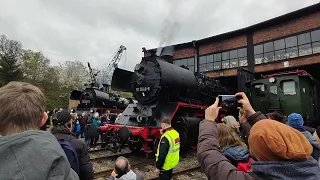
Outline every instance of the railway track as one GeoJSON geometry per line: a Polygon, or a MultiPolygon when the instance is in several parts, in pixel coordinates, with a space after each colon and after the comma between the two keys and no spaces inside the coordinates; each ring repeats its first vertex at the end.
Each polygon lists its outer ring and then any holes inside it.
{"type": "MultiPolygon", "coordinates": [[[[195,166],[193,167],[177,171],[173,171],[173,177],[176,177],[180,175],[186,174],[191,172],[200,170],[200,166],[195,166]]],[[[146,180],[156,180],[158,179],[157,175],[156,177],[149,178],[146,180]]]]}
{"type": "MultiPolygon", "coordinates": [[[[155,163],[154,160],[145,160],[143,161],[134,163],[130,163],[132,169],[133,168],[137,168],[142,167],[148,165],[153,165],[155,163]]],[[[115,168],[111,168],[109,169],[97,172],[94,172],[94,177],[95,179],[104,177],[109,176],[110,176],[110,175],[114,169],[115,168]]]]}
{"type": "Polygon", "coordinates": [[[126,156],[131,154],[131,152],[125,152],[127,153],[123,153],[111,154],[106,156],[91,158],[90,160],[92,163],[100,161],[107,160],[111,159],[114,160],[120,156],[126,156]]]}

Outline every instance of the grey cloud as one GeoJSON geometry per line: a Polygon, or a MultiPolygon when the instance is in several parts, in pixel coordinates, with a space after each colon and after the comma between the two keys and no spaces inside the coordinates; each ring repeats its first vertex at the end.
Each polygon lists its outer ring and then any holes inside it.
{"type": "MultiPolygon", "coordinates": [[[[0,0],[0,34],[4,34],[13,39],[20,40],[25,48],[41,51],[55,64],[69,60],[79,60],[83,62],[91,62],[92,66],[96,68],[106,67],[112,56],[121,44],[127,47],[127,51],[120,63],[120,67],[132,70],[135,64],[141,60],[141,47],[154,48],[158,46],[162,37],[161,32],[171,5],[169,0],[103,0],[31,0],[26,1],[18,0],[0,0]]],[[[174,29],[174,36],[170,39],[172,43],[180,43],[210,36],[245,27],[283,14],[319,2],[315,0],[271,0],[267,1],[247,0],[198,0],[183,0],[177,4],[174,20],[178,25],[174,29]]]]}

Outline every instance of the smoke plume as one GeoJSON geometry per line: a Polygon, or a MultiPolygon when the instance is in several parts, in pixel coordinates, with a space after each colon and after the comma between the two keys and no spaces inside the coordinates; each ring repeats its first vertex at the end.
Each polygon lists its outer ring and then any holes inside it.
{"type": "Polygon", "coordinates": [[[178,5],[181,4],[182,0],[169,0],[168,5],[169,3],[169,10],[163,23],[161,31],[160,30],[161,35],[161,39],[159,45],[159,46],[157,49],[156,55],[159,56],[161,55],[161,52],[163,48],[166,44],[171,44],[174,36],[174,32],[177,30],[178,26],[178,21],[177,23],[178,15],[178,5]]]}

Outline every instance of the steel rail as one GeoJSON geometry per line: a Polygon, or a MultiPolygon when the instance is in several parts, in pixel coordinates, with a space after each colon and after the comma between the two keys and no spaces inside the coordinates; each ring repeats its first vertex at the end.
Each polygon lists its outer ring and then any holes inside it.
{"type": "MultiPolygon", "coordinates": [[[[94,172],[94,178],[98,178],[103,177],[110,176],[112,172],[115,169],[113,168],[111,169],[109,169],[97,172],[94,172]]],[[[154,164],[155,163],[154,160],[148,160],[140,162],[130,164],[131,166],[131,167],[135,168],[135,166],[143,166],[151,164],[154,164]]]]}

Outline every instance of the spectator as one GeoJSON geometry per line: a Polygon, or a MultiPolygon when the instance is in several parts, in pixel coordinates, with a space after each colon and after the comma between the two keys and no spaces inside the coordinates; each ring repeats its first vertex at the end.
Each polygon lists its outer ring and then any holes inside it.
{"type": "Polygon", "coordinates": [[[267,113],[267,118],[270,119],[275,120],[277,121],[285,124],[286,122],[285,123],[285,118],[283,114],[282,113],[277,111],[274,111],[270,113],[267,113]]]}
{"type": "Polygon", "coordinates": [[[117,118],[117,114],[115,113],[110,113],[109,116],[109,124],[115,124],[116,118],[117,118]]]}
{"type": "Polygon", "coordinates": [[[99,128],[100,126],[99,114],[97,111],[96,114],[95,112],[92,120],[91,123],[92,124],[97,125],[95,126],[99,128]]]}
{"type": "Polygon", "coordinates": [[[288,125],[295,129],[299,131],[306,137],[313,147],[312,157],[318,161],[320,160],[319,158],[320,156],[320,147],[318,142],[309,131],[305,130],[304,126],[303,128],[304,121],[301,115],[296,113],[293,113],[288,116],[288,125]]]}
{"type": "Polygon", "coordinates": [[[78,138],[80,135],[81,127],[78,120],[78,116],[77,113],[70,113],[70,114],[72,117],[72,124],[73,128],[71,132],[74,133],[76,138],[78,138]]]}
{"type": "Polygon", "coordinates": [[[206,109],[205,114],[205,119],[200,124],[199,130],[198,149],[197,148],[198,160],[202,169],[207,176],[209,180],[218,179],[234,180],[269,179],[289,179],[293,180],[298,179],[310,180],[316,179],[320,179],[320,172],[317,162],[311,157],[312,147],[308,141],[301,133],[286,125],[273,120],[268,120],[262,113],[254,111],[247,97],[244,93],[238,93],[235,95],[243,97],[239,101],[248,117],[248,121],[252,127],[250,133],[249,139],[250,153],[256,161],[251,162],[252,172],[248,173],[237,171],[227,158],[221,154],[217,138],[217,125],[215,121],[218,115],[220,107],[218,107],[219,99],[217,98],[215,103],[206,109]]]}
{"type": "Polygon", "coordinates": [[[250,132],[251,126],[247,120],[247,118],[244,110],[242,109],[240,109],[239,114],[240,129],[240,133],[242,138],[246,144],[247,146],[248,144],[248,139],[250,132]]]}
{"type": "MultiPolygon", "coordinates": [[[[313,136],[319,142],[320,142],[320,138],[319,138],[320,137],[320,126],[317,127],[316,131],[314,132],[313,136]]],[[[319,143],[320,144],[320,143],[319,143]]]]}
{"type": "Polygon", "coordinates": [[[234,116],[229,115],[224,117],[221,120],[222,122],[230,127],[237,133],[239,137],[242,137],[241,133],[240,135],[239,124],[237,120],[236,120],[234,116]]]}
{"type": "Polygon", "coordinates": [[[316,129],[308,126],[303,126],[304,130],[310,132],[312,134],[314,134],[316,131],[316,129]]]}
{"type": "Polygon", "coordinates": [[[79,120],[80,125],[81,129],[81,133],[79,134],[81,134],[81,138],[85,137],[84,136],[84,130],[88,120],[88,117],[85,111],[84,113],[83,111],[82,115],[79,120]]]}
{"type": "Polygon", "coordinates": [[[119,113],[116,118],[115,121],[115,122],[119,120],[120,120],[120,118],[122,114],[123,113],[119,113]]]}
{"type": "Polygon", "coordinates": [[[105,112],[101,118],[101,124],[102,126],[106,124],[109,124],[109,117],[110,111],[105,111],[105,112]]]}
{"type": "Polygon", "coordinates": [[[99,139],[100,134],[99,130],[100,124],[99,117],[99,113],[96,112],[94,115],[94,119],[93,119],[88,127],[88,136],[90,144],[91,151],[92,150],[97,150],[96,146],[99,139]]]}
{"type": "Polygon", "coordinates": [[[249,172],[250,168],[245,164],[249,162],[250,155],[247,146],[230,126],[227,125],[222,123],[218,123],[217,126],[218,138],[219,144],[221,148],[221,152],[229,159],[231,163],[241,171],[249,172]]]}
{"type": "Polygon", "coordinates": [[[65,111],[61,111],[56,114],[54,119],[52,120],[53,122],[53,127],[51,131],[52,133],[57,139],[68,140],[71,145],[73,146],[76,151],[79,162],[79,176],[81,180],[92,180],[93,178],[93,169],[92,164],[88,161],[90,161],[90,156],[88,153],[88,149],[85,143],[84,142],[73,137],[71,132],[73,128],[72,116],[67,112],[65,111]]]}
{"type": "Polygon", "coordinates": [[[24,179],[36,180],[41,179],[53,180],[60,179],[68,179],[75,180],[79,179],[78,175],[72,170],[65,154],[56,139],[51,133],[44,131],[40,131],[39,128],[47,121],[47,113],[44,112],[45,101],[44,96],[40,89],[30,84],[22,82],[11,82],[0,89],[0,107],[1,111],[0,116],[0,156],[1,166],[0,168],[1,180],[24,179]]]}
{"type": "Polygon", "coordinates": [[[143,179],[143,175],[141,178],[141,175],[137,176],[137,174],[131,170],[131,167],[128,160],[124,157],[120,156],[116,161],[115,164],[115,168],[111,174],[111,177],[107,180],[137,180],[137,179],[141,180],[143,179]]]}

